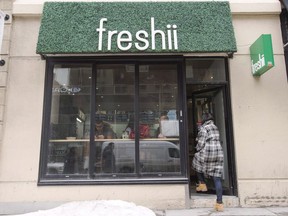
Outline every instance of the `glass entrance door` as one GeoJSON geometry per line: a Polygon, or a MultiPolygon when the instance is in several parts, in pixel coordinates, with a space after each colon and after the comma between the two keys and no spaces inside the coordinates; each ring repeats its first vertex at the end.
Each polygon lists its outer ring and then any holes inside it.
{"type": "MultiPolygon", "coordinates": [[[[225,118],[224,93],[224,87],[218,87],[212,86],[207,89],[202,90],[194,92],[188,103],[192,105],[190,110],[192,117],[192,123],[191,121],[192,130],[191,145],[189,145],[190,153],[191,151],[190,158],[191,162],[195,153],[194,149],[197,144],[195,141],[197,134],[197,126],[201,123],[202,119],[201,120],[202,113],[207,112],[212,113],[214,117],[214,124],[218,127],[220,134],[220,141],[223,148],[224,154],[224,173],[222,177],[223,179],[222,183],[223,185],[224,194],[230,194],[230,181],[229,172],[228,157],[227,138],[225,118]]],[[[191,169],[190,175],[192,180],[192,185],[191,189],[192,193],[197,180],[195,174],[195,172],[191,169]]],[[[208,180],[208,187],[211,189],[210,192],[214,193],[214,186],[212,180],[208,180]]]]}

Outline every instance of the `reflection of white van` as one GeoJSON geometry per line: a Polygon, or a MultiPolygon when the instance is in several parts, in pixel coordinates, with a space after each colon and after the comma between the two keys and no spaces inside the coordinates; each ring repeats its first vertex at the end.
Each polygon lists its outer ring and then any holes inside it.
{"type": "MultiPolygon", "coordinates": [[[[179,148],[173,143],[166,141],[140,141],[140,151],[139,155],[140,161],[140,169],[142,173],[145,172],[180,172],[180,155],[179,148]]],[[[112,166],[114,166],[113,168],[114,172],[119,173],[133,173],[135,170],[135,141],[130,141],[120,140],[118,141],[112,142],[114,145],[113,154],[114,152],[115,161],[112,166]]],[[[103,159],[103,154],[104,150],[110,142],[104,142],[102,146],[102,161],[103,159]]]]}

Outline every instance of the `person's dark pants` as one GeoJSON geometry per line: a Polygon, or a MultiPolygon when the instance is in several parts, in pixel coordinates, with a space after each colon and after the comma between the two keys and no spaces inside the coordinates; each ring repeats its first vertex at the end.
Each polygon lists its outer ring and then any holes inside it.
{"type": "Polygon", "coordinates": [[[217,203],[222,203],[222,195],[223,191],[222,186],[222,182],[220,181],[222,181],[221,177],[213,177],[213,179],[215,187],[217,199],[217,203]]]}
{"type": "MultiPolygon", "coordinates": [[[[223,191],[222,186],[222,182],[221,177],[217,177],[211,176],[213,179],[215,187],[217,199],[217,203],[222,203],[222,195],[223,191]]],[[[205,178],[203,173],[196,172],[197,176],[199,182],[202,183],[206,184],[205,178]]]]}
{"type": "Polygon", "coordinates": [[[206,184],[205,178],[203,173],[196,172],[199,183],[203,183],[206,184]]]}

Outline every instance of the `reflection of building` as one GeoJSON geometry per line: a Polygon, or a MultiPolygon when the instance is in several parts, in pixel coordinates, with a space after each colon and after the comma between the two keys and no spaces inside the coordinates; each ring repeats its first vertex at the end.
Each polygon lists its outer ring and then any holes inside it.
{"type": "MultiPolygon", "coordinates": [[[[225,202],[243,206],[279,205],[287,202],[287,135],[287,78],[280,26],[281,3],[277,0],[264,1],[254,0],[244,2],[231,0],[227,2],[212,1],[158,2],[103,2],[100,7],[97,2],[51,2],[42,7],[44,0],[33,3],[28,0],[5,0],[0,3],[1,9],[12,17],[5,24],[1,55],[7,64],[0,66],[0,123],[2,130],[0,149],[0,190],[5,196],[0,196],[0,214],[12,213],[16,209],[22,212],[45,207],[48,201],[52,203],[74,200],[105,199],[120,199],[132,201],[153,208],[162,209],[171,208],[199,207],[201,202],[210,207],[214,203],[204,195],[198,203],[195,197],[195,173],[189,168],[194,154],[195,139],[202,112],[209,111],[215,115],[215,122],[219,129],[225,156],[225,170],[223,179],[225,202]],[[259,77],[252,77],[249,48],[261,34],[271,34],[275,62],[275,66],[259,77]],[[115,170],[103,171],[103,147],[112,141],[121,147],[114,148],[115,170]],[[117,136],[111,140],[95,139],[95,120],[101,120],[110,125],[117,136]],[[178,132],[158,138],[156,132],[159,127],[159,118],[164,111],[178,132]],[[136,139],[121,138],[130,120],[129,127],[136,139]],[[141,129],[144,124],[148,134],[145,138],[141,137],[141,129]],[[159,143],[167,143],[166,147],[159,148],[159,143]],[[141,147],[147,142],[150,148],[141,147]],[[99,39],[101,28],[103,38],[99,39]],[[18,203],[25,203],[23,209],[18,203]],[[102,44],[99,50],[99,40],[102,44]]],[[[281,19],[285,29],[285,11],[283,6],[281,19]]],[[[284,29],[283,43],[287,43],[284,29]]]]}

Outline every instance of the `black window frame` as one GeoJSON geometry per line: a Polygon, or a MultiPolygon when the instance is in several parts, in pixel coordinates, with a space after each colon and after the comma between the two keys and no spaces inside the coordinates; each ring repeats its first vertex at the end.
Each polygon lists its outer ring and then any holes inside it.
{"type": "MultiPolygon", "coordinates": [[[[180,141],[180,161],[181,171],[179,174],[173,173],[174,174],[168,173],[157,177],[156,175],[139,175],[139,149],[136,149],[136,176],[128,175],[123,178],[113,179],[111,175],[110,178],[94,178],[92,171],[90,169],[88,174],[89,178],[83,179],[83,175],[78,177],[76,176],[70,179],[64,179],[54,175],[46,176],[47,159],[47,151],[49,139],[49,130],[45,129],[49,127],[52,96],[53,69],[55,64],[91,64],[92,70],[92,81],[93,79],[91,97],[91,119],[93,119],[93,110],[95,110],[95,102],[92,102],[95,97],[95,91],[96,81],[95,77],[97,64],[135,64],[136,65],[135,94],[135,113],[138,113],[139,107],[139,102],[138,100],[139,94],[139,72],[136,71],[140,64],[177,64],[178,80],[178,110],[182,112],[185,106],[185,97],[183,84],[184,74],[184,58],[181,56],[173,56],[169,57],[165,56],[157,56],[137,57],[133,56],[129,57],[124,57],[47,57],[46,60],[45,85],[44,95],[41,146],[38,182],[38,185],[69,185],[74,184],[78,185],[97,184],[152,184],[181,183],[188,184],[187,165],[186,163],[187,159],[186,151],[187,147],[185,138],[180,141]]],[[[179,128],[180,133],[180,137],[185,137],[185,128],[184,124],[182,123],[179,128]]],[[[180,117],[179,121],[183,122],[183,119],[185,115],[179,115],[180,117]]],[[[92,132],[90,134],[90,142],[94,136],[92,132]]],[[[136,137],[135,142],[139,142],[139,138],[136,137]]],[[[140,120],[136,118],[136,123],[140,120]]]]}
{"type": "Polygon", "coordinates": [[[288,1],[286,0],[280,0],[281,4],[282,2],[282,7],[280,15],[281,30],[282,36],[283,45],[284,55],[286,68],[286,72],[287,82],[288,80],[288,45],[288,1]]]}

